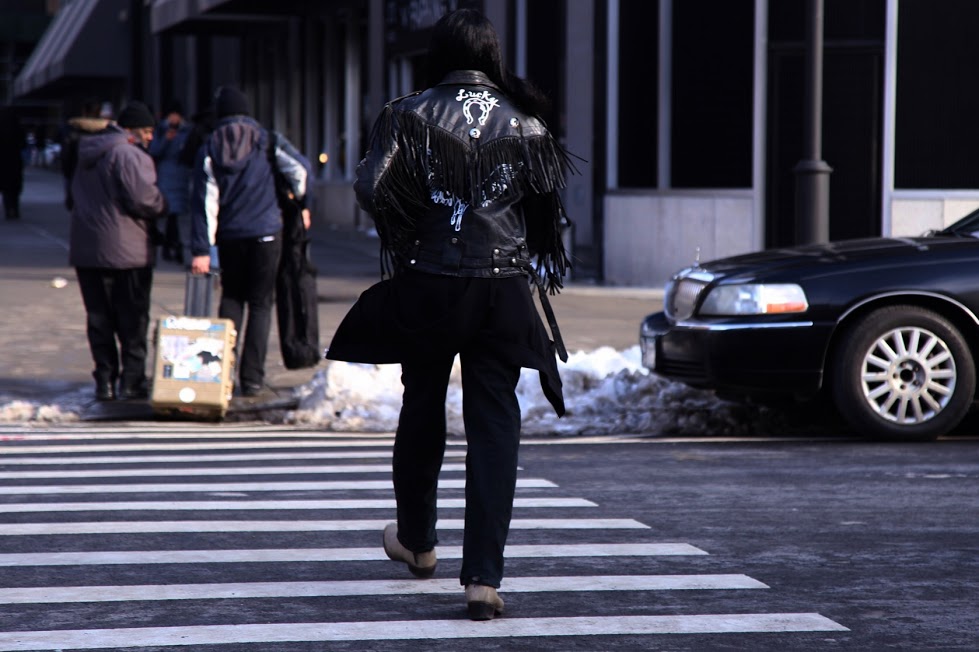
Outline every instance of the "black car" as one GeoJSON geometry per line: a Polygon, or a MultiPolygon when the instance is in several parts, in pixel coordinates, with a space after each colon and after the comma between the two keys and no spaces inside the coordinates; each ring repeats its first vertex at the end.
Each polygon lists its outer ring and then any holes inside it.
{"type": "Polygon", "coordinates": [[[698,264],[677,273],[666,286],[663,311],[646,317],[639,332],[644,365],[656,374],[698,388],[711,389],[724,398],[762,402],[788,398],[806,400],[829,396],[842,416],[859,433],[894,439],[929,439],[947,433],[962,421],[976,398],[976,357],[979,352],[979,209],[945,229],[916,237],[872,238],[767,250],[698,264]]]}

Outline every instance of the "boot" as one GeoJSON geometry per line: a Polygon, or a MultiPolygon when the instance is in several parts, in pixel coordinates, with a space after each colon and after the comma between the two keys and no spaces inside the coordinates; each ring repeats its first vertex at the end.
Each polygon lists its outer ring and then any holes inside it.
{"type": "Polygon", "coordinates": [[[96,382],[95,397],[97,401],[110,401],[115,400],[116,396],[114,385],[114,383],[108,380],[101,379],[97,379],[96,382]]]}
{"type": "Polygon", "coordinates": [[[417,577],[425,579],[433,576],[436,570],[437,564],[436,553],[434,549],[426,552],[414,553],[403,546],[397,538],[397,526],[394,522],[386,526],[383,532],[383,548],[389,559],[406,563],[410,572],[417,577]]]}
{"type": "Polygon", "coordinates": [[[504,602],[499,596],[495,587],[476,584],[470,584],[465,587],[468,614],[471,620],[478,621],[491,620],[497,615],[503,614],[504,602]]]}
{"type": "Polygon", "coordinates": [[[120,387],[118,395],[121,400],[146,400],[149,396],[148,380],[144,377],[131,381],[124,380],[120,383],[120,387]]]}

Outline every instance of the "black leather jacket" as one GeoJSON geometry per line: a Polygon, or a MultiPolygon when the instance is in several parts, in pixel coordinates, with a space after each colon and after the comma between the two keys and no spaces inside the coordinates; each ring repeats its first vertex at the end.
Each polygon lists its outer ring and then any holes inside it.
{"type": "Polygon", "coordinates": [[[570,265],[561,238],[561,228],[569,224],[558,195],[572,166],[567,155],[538,118],[521,112],[481,71],[455,71],[433,88],[394,100],[386,106],[373,129],[368,153],[358,167],[355,189],[360,206],[373,217],[382,242],[384,273],[408,268],[434,274],[475,277],[503,277],[527,274],[554,293],[570,265]]]}

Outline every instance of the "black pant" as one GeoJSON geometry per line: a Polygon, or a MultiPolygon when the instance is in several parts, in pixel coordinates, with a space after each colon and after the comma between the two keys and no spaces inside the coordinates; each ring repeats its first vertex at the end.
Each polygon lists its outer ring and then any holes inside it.
{"type": "Polygon", "coordinates": [[[9,189],[2,192],[5,217],[7,219],[18,219],[20,215],[19,210],[20,196],[21,190],[9,189]]]}
{"type": "Polygon", "coordinates": [[[149,267],[131,269],[75,268],[87,316],[87,337],[95,365],[93,375],[98,382],[115,383],[119,378],[125,387],[137,387],[146,383],[147,338],[153,269],[149,267]]]}
{"type": "MultiPolygon", "coordinates": [[[[502,361],[492,352],[475,347],[461,353],[463,396],[463,417],[468,448],[466,460],[466,502],[463,559],[459,581],[464,585],[476,583],[499,588],[503,576],[504,550],[510,523],[516,482],[521,415],[515,389],[520,376],[520,368],[502,361]]],[[[421,553],[436,546],[436,489],[444,453],[446,434],[445,399],[454,356],[449,356],[402,364],[403,402],[394,448],[393,475],[397,506],[399,541],[410,550],[421,553]]]]}
{"type": "Polygon", "coordinates": [[[219,317],[232,320],[238,333],[238,340],[241,344],[237,367],[241,385],[260,386],[264,380],[264,367],[267,351],[274,297],[275,281],[281,254],[281,238],[278,234],[264,238],[225,240],[217,244],[221,268],[222,293],[218,313],[219,317]],[[246,306],[248,311],[247,320],[243,330],[244,315],[246,306]]]}
{"type": "Polygon", "coordinates": [[[163,250],[165,259],[172,259],[183,263],[183,244],[180,236],[179,221],[179,215],[175,213],[171,213],[167,216],[163,238],[163,250]]]}

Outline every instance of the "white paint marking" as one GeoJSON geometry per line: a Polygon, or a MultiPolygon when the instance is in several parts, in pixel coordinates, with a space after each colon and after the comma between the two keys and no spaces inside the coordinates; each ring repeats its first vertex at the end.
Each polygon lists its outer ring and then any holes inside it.
{"type": "MultiPolygon", "coordinates": [[[[239,500],[217,501],[132,501],[124,502],[34,503],[0,504],[0,513],[30,513],[96,511],[206,511],[233,510],[237,511],[262,510],[335,510],[358,509],[396,509],[395,499],[340,499],[336,500],[275,500],[259,501],[239,500]]],[[[596,503],[580,498],[518,498],[514,500],[514,508],[564,508],[597,507],[596,503]]],[[[441,499],[438,503],[439,509],[459,509],[465,507],[465,499],[441,499]]]]}
{"type": "MultiPolygon", "coordinates": [[[[368,548],[221,550],[171,550],[26,553],[0,554],[0,567],[119,565],[174,564],[335,562],[358,561],[389,561],[380,546],[368,548]]],[[[621,544],[595,544],[537,545],[508,545],[505,550],[506,559],[531,558],[694,556],[708,555],[704,550],[683,543],[621,544]]],[[[462,558],[462,546],[438,546],[438,557],[445,560],[462,558]]]]}
{"type": "MultiPolygon", "coordinates": [[[[33,479],[106,478],[145,477],[166,477],[175,476],[189,478],[200,476],[226,476],[328,474],[361,473],[391,473],[392,469],[390,464],[351,464],[347,465],[235,467],[215,468],[183,467],[135,469],[105,469],[22,471],[0,472],[0,480],[33,479]]],[[[441,470],[445,472],[458,472],[465,471],[465,464],[450,463],[442,465],[441,470]]]]}
{"type": "MultiPolygon", "coordinates": [[[[46,457],[21,457],[7,456],[1,459],[4,466],[19,465],[63,465],[67,466],[95,464],[149,464],[160,463],[268,461],[324,460],[381,458],[391,460],[392,450],[370,451],[332,451],[326,452],[226,454],[205,455],[194,453],[179,455],[116,456],[46,457]]],[[[446,451],[444,459],[457,459],[465,457],[465,451],[446,451]]]]}
{"type": "MultiPolygon", "coordinates": [[[[333,432],[299,428],[289,425],[271,425],[255,424],[242,427],[228,424],[214,424],[203,428],[198,424],[189,424],[142,422],[138,425],[130,427],[124,425],[114,426],[110,430],[88,427],[69,430],[14,430],[25,434],[22,440],[41,441],[98,440],[111,439],[199,439],[283,437],[298,437],[328,439],[393,439],[394,433],[333,432]]],[[[13,439],[7,435],[6,439],[13,439]]]]}
{"type": "MultiPolygon", "coordinates": [[[[98,485],[49,485],[4,487],[3,492],[7,495],[45,495],[72,494],[201,492],[205,493],[224,492],[299,491],[356,490],[393,490],[392,481],[385,481],[348,481],[240,483],[122,484],[98,485]]],[[[517,488],[554,488],[558,485],[546,480],[530,478],[517,480],[517,488]]],[[[465,480],[440,480],[438,484],[439,489],[465,489],[465,480]]]]}
{"type": "Polygon", "coordinates": [[[378,622],[252,624],[45,631],[0,633],[0,652],[22,652],[31,650],[64,648],[79,649],[216,645],[297,642],[448,639],[673,634],[695,634],[850,631],[841,625],[817,613],[770,613],[664,616],[582,617],[548,618],[501,618],[488,623],[475,624],[467,620],[385,621],[381,627],[378,622]]]}
{"type": "MultiPolygon", "coordinates": [[[[248,599],[303,597],[329,597],[391,595],[458,594],[462,590],[457,579],[438,579],[422,582],[407,579],[403,580],[381,580],[225,583],[112,586],[55,586],[0,589],[0,604],[47,604],[134,601],[248,599]]],[[[695,575],[532,577],[506,578],[499,591],[509,593],[623,591],[714,590],[765,589],[770,587],[747,576],[738,574],[705,574],[695,575]]]]}
{"type": "Polygon", "coordinates": [[[16,446],[0,447],[0,456],[27,454],[44,454],[61,453],[66,454],[141,451],[171,451],[225,450],[279,449],[302,448],[380,448],[392,449],[394,439],[378,440],[361,440],[341,441],[312,439],[284,440],[267,440],[251,442],[176,442],[168,443],[164,442],[129,444],[82,444],[38,446],[16,446]]]}
{"type": "MultiPolygon", "coordinates": [[[[378,520],[343,520],[219,521],[215,520],[183,521],[80,522],[58,523],[11,523],[0,525],[0,536],[29,536],[54,535],[172,533],[261,532],[299,532],[322,531],[339,532],[381,530],[389,523],[390,519],[378,520]]],[[[647,525],[631,519],[511,519],[510,530],[545,529],[649,529],[647,525]]],[[[464,519],[445,519],[438,522],[438,530],[463,530],[464,519]]]]}

